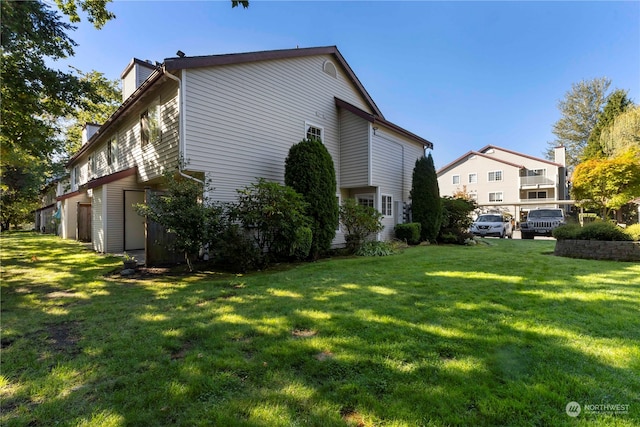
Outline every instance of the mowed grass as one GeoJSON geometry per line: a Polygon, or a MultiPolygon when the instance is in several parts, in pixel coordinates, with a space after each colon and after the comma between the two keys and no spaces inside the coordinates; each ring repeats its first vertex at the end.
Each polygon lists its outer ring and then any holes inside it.
{"type": "Polygon", "coordinates": [[[489,240],[488,247],[434,246],[409,248],[399,255],[381,258],[339,258],[239,276],[210,271],[124,279],[111,273],[121,265],[120,260],[91,253],[77,243],[29,233],[2,234],[2,350],[0,388],[2,403],[1,425],[75,425],[116,426],[128,425],[311,426],[522,425],[602,425],[631,426],[640,424],[640,264],[566,259],[551,255],[555,241],[489,240]],[[626,411],[585,410],[595,404],[628,405],[626,411]],[[577,418],[569,417],[564,408],[573,400],[584,408],[577,418]]]}

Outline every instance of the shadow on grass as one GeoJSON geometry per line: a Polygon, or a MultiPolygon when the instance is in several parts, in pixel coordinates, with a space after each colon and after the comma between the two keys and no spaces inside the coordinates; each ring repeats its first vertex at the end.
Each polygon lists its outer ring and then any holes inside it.
{"type": "Polygon", "coordinates": [[[539,255],[550,246],[545,242],[504,242],[489,248],[430,247],[412,249],[400,256],[381,259],[344,259],[301,265],[291,270],[212,280],[210,275],[134,281],[93,277],[87,286],[86,269],[39,291],[20,293],[16,289],[40,286],[17,279],[3,286],[3,318],[6,306],[15,339],[2,353],[6,423],[45,425],[54,420],[68,423],[170,425],[289,425],[302,422],[313,425],[369,425],[385,423],[401,425],[569,425],[575,421],[564,413],[567,402],[631,404],[630,413],[613,418],[598,414],[577,420],[634,425],[640,417],[637,391],[640,387],[639,319],[635,315],[640,292],[637,266],[599,261],[571,260],[539,255]],[[69,325],[66,339],[80,350],[66,353],[52,344],[51,325],[69,325]],[[515,250],[529,260],[516,271],[504,266],[515,250]],[[86,295],[81,303],[70,294],[86,295]],[[52,293],[65,291],[56,298],[47,298],[52,293]]]}

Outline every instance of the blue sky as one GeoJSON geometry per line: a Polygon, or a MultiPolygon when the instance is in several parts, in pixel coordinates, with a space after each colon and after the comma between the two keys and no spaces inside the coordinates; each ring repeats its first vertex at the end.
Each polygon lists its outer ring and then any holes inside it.
{"type": "Polygon", "coordinates": [[[612,80],[612,88],[625,89],[636,103],[640,103],[640,2],[453,2],[311,1],[289,2],[253,0],[248,9],[230,8],[230,1],[116,1],[107,7],[118,16],[98,31],[85,21],[70,35],[79,45],[69,63],[84,71],[95,69],[116,80],[132,57],[157,61],[174,56],[179,48],[189,56],[303,47],[336,45],[379,107],[387,119],[433,142],[436,167],[440,167],[469,151],[491,144],[541,157],[549,141],[553,141],[552,126],[560,116],[556,105],[575,82],[606,76],[612,80]]]}

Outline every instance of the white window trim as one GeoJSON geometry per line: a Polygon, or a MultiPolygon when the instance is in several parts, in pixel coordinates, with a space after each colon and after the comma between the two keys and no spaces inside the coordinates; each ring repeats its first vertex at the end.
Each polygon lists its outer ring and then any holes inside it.
{"type": "Polygon", "coordinates": [[[498,182],[503,181],[504,176],[503,175],[503,171],[501,170],[494,170],[492,171],[488,171],[487,174],[487,181],[490,182],[498,182]],[[495,179],[496,173],[500,172],[500,179],[495,179]],[[494,175],[494,180],[490,179],[490,174],[493,173],[494,175]]]}
{"type": "Polygon", "coordinates": [[[360,204],[359,200],[361,199],[366,200],[370,200],[373,202],[373,206],[375,209],[375,193],[363,193],[361,194],[357,194],[355,195],[356,203],[360,204]]]}
{"type": "MultiPolygon", "coordinates": [[[[342,203],[341,193],[336,193],[337,203],[338,201],[338,207],[340,207],[342,203]]],[[[338,221],[338,225],[335,231],[337,232],[335,233],[340,233],[342,232],[341,225],[342,225],[339,219],[338,221]]]]}
{"type": "MultiPolygon", "coordinates": [[[[504,202],[504,192],[502,191],[494,191],[488,193],[488,199],[489,203],[495,202],[496,203],[504,202]],[[491,196],[492,194],[495,195],[500,194],[501,196],[500,200],[491,200],[491,196]]],[[[494,197],[495,199],[495,196],[494,197]]]]}
{"type": "Polygon", "coordinates": [[[311,126],[320,130],[320,141],[324,143],[325,135],[324,131],[324,127],[312,122],[306,121],[305,120],[304,135],[304,139],[308,139],[307,136],[308,131],[311,126]]]}
{"type": "Polygon", "coordinates": [[[140,136],[140,143],[143,148],[152,145],[161,140],[162,136],[162,106],[160,97],[157,97],[147,105],[147,107],[141,112],[139,116],[140,136]],[[149,129],[149,139],[145,144],[142,137],[142,122],[143,116],[146,112],[148,117],[150,117],[149,109],[155,104],[156,108],[157,134],[154,139],[149,129]]]}
{"type": "Polygon", "coordinates": [[[385,193],[381,194],[380,207],[380,211],[384,217],[393,217],[393,196],[390,194],[383,194],[385,193]],[[391,199],[390,206],[390,213],[386,214],[385,213],[384,211],[386,206],[384,202],[384,201],[385,196],[391,199]]]}
{"type": "Polygon", "coordinates": [[[460,177],[462,177],[458,174],[454,175],[452,175],[452,185],[459,185],[460,183],[460,177]],[[456,183],[456,179],[457,177],[457,181],[456,183]]]}
{"type": "Polygon", "coordinates": [[[471,184],[476,184],[478,181],[478,174],[474,172],[475,173],[469,173],[468,176],[468,183],[471,184]],[[471,175],[474,175],[475,177],[475,181],[471,181],[471,175]]]}
{"type": "Polygon", "coordinates": [[[113,169],[117,169],[118,165],[118,136],[117,132],[111,136],[107,142],[106,153],[107,166],[113,169]],[[111,159],[111,163],[109,163],[109,159],[111,159]]]}

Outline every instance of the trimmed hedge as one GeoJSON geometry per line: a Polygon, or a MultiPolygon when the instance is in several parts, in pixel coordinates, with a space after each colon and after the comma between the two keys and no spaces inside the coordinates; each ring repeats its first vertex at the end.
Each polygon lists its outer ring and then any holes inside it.
{"type": "Polygon", "coordinates": [[[600,221],[587,224],[583,228],[576,224],[570,224],[561,226],[553,230],[553,236],[558,240],[588,240],[611,241],[631,241],[632,239],[630,235],[626,233],[623,229],[609,222],[602,222],[600,221]]]}
{"type": "Polygon", "coordinates": [[[412,223],[397,224],[395,228],[395,237],[400,240],[405,241],[411,245],[416,245],[420,243],[420,239],[421,231],[422,226],[421,223],[414,222],[412,223]]]}

